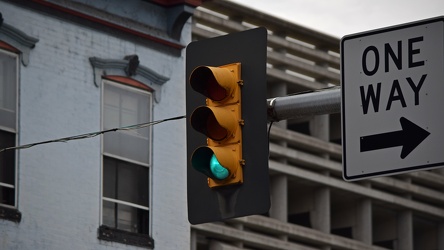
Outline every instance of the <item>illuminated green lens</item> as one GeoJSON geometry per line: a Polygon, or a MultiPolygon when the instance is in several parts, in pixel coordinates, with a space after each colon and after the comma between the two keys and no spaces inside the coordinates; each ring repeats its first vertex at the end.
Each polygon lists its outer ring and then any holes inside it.
{"type": "Polygon", "coordinates": [[[228,177],[229,173],[229,172],[226,168],[221,165],[214,154],[213,155],[210,160],[210,169],[212,173],[217,179],[222,180],[228,177]]]}

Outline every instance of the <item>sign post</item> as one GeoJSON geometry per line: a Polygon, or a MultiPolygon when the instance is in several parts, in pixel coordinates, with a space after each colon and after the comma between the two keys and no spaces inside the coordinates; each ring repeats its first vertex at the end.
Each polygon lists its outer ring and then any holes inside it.
{"type": "Polygon", "coordinates": [[[444,162],[443,144],[444,138],[444,16],[346,36],[341,41],[342,120],[343,178],[348,181],[443,166],[444,162]]]}

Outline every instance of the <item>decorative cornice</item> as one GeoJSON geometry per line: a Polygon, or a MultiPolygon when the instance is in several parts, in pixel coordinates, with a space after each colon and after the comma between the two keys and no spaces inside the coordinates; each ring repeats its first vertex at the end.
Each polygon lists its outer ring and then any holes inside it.
{"type": "Polygon", "coordinates": [[[24,66],[27,66],[29,63],[30,50],[35,47],[35,44],[40,40],[30,36],[26,34],[20,30],[2,21],[0,24],[0,40],[5,42],[19,50],[21,53],[21,60],[24,66]]]}
{"type": "Polygon", "coordinates": [[[170,36],[175,39],[179,41],[184,24],[186,23],[190,16],[192,16],[195,8],[188,5],[175,5],[177,6],[169,7],[167,10],[167,16],[168,20],[167,23],[167,31],[170,36]]]}
{"type": "Polygon", "coordinates": [[[106,59],[95,57],[90,57],[89,60],[94,70],[94,84],[98,87],[100,87],[102,76],[111,75],[117,75],[130,77],[134,79],[144,83],[148,86],[154,90],[153,96],[156,103],[159,103],[161,98],[161,88],[163,84],[169,80],[169,78],[161,75],[150,69],[146,67],[138,65],[135,69],[134,74],[128,71],[128,69],[130,66],[130,61],[135,55],[124,57],[128,59],[106,59]]]}

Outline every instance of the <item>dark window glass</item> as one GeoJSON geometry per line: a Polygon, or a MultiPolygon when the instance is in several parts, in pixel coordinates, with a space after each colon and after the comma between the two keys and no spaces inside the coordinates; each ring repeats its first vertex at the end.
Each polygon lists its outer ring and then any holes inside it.
{"type": "Polygon", "coordinates": [[[4,187],[0,186],[0,204],[4,204],[12,206],[16,205],[15,204],[15,195],[14,188],[4,187]]]}
{"type": "Polygon", "coordinates": [[[103,224],[110,227],[130,232],[146,234],[150,233],[149,232],[149,211],[147,210],[141,209],[134,207],[107,201],[103,201],[103,224]]]}
{"type": "MultiPolygon", "coordinates": [[[[15,181],[15,150],[7,150],[0,153],[0,182],[12,185],[14,185],[15,181]]],[[[11,147],[15,146],[15,134],[0,130],[0,148],[4,148],[11,147]]]]}
{"type": "Polygon", "coordinates": [[[148,208],[149,204],[149,175],[147,167],[130,163],[109,157],[104,157],[103,176],[104,176],[103,187],[104,200],[103,201],[103,224],[110,227],[131,232],[149,234],[149,212],[148,208]]]}
{"type": "MultiPolygon", "coordinates": [[[[0,153],[0,204],[5,204],[15,206],[15,150],[8,150],[0,153]]],[[[15,146],[15,134],[0,130],[0,148],[5,148],[15,146]]]]}

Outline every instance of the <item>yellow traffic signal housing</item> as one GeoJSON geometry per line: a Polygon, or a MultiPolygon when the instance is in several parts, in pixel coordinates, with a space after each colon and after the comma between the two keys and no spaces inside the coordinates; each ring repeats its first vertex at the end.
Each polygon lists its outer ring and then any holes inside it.
{"type": "Polygon", "coordinates": [[[191,115],[190,121],[193,128],[197,131],[207,136],[207,146],[202,146],[193,151],[191,158],[191,163],[194,168],[208,177],[208,185],[212,188],[243,183],[243,169],[244,161],[242,157],[242,128],[243,122],[241,112],[241,63],[234,63],[216,67],[208,66],[200,66],[195,68],[192,72],[189,79],[192,89],[198,92],[206,97],[206,105],[196,108],[191,115]]]}

